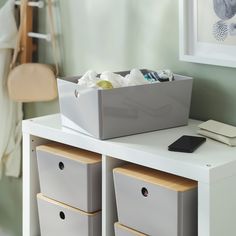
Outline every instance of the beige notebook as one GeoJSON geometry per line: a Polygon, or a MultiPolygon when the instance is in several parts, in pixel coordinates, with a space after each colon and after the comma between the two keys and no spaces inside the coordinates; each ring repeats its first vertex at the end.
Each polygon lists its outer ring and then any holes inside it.
{"type": "Polygon", "coordinates": [[[231,146],[236,146],[236,127],[229,125],[216,121],[213,120],[209,120],[203,123],[198,126],[200,128],[198,131],[199,135],[200,134],[224,143],[231,146]]]}

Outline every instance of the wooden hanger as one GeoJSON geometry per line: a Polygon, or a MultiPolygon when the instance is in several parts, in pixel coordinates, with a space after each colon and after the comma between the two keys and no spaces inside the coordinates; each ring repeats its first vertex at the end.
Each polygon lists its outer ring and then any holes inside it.
{"type": "MultiPolygon", "coordinates": [[[[27,6],[25,16],[24,15],[20,44],[20,51],[19,58],[20,64],[32,62],[33,57],[33,53],[35,53],[38,47],[37,42],[38,41],[33,40],[33,38],[42,39],[49,41],[51,41],[54,46],[54,49],[56,46],[54,45],[56,45],[54,37],[55,37],[54,33],[46,34],[37,33],[33,32],[35,24],[33,24],[33,19],[34,19],[37,12],[38,8],[43,8],[45,4],[43,0],[33,1],[23,0],[19,1],[14,1],[16,5],[20,6],[18,10],[23,6],[22,1],[27,1],[27,6]]],[[[50,6],[48,11],[51,16],[51,29],[54,32],[52,21],[52,11],[50,6]]],[[[54,63],[56,64],[57,72],[58,70],[58,63],[54,63]]],[[[55,49],[54,50],[54,55],[55,53],[55,49]]]]}
{"type": "Polygon", "coordinates": [[[27,6],[27,9],[25,18],[23,24],[23,30],[22,34],[20,47],[21,49],[20,57],[19,57],[21,65],[23,63],[33,62],[32,61],[33,51],[33,47],[36,51],[36,44],[34,47],[33,44],[33,40],[32,38],[28,36],[28,32],[32,32],[33,28],[33,7],[29,6],[27,6]]]}
{"type": "MultiPolygon", "coordinates": [[[[19,60],[21,64],[24,63],[32,62],[33,54],[37,49],[37,43],[32,41],[34,40],[30,36],[29,38],[28,33],[33,31],[33,21],[34,13],[37,13],[37,7],[43,8],[42,0],[38,2],[28,2],[25,18],[23,23],[22,38],[21,36],[20,49],[19,60]]],[[[19,10],[20,12],[20,7],[22,6],[20,1],[16,1],[15,4],[18,5],[19,10]]]]}

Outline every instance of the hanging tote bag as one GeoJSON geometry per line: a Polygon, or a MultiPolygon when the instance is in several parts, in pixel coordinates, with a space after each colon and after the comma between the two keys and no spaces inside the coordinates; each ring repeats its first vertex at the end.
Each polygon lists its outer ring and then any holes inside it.
{"type": "Polygon", "coordinates": [[[13,100],[19,102],[26,102],[49,101],[55,99],[57,96],[57,89],[56,78],[59,72],[57,59],[55,34],[53,21],[52,8],[52,1],[48,0],[48,17],[49,17],[51,40],[52,44],[53,56],[55,64],[55,69],[51,66],[46,64],[36,63],[27,63],[15,66],[20,49],[20,40],[22,35],[23,29],[23,23],[25,18],[27,5],[28,5],[28,0],[21,0],[21,19],[18,34],[17,44],[14,53],[11,65],[11,69],[8,78],[8,87],[9,97],[13,100]]]}

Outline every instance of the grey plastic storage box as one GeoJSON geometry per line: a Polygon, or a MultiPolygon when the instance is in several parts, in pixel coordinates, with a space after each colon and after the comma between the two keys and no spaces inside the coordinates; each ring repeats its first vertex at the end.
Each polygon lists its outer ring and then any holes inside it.
{"type": "Polygon", "coordinates": [[[46,197],[39,193],[37,196],[40,226],[41,236],[66,236],[64,235],[73,236],[102,236],[101,229],[101,211],[93,213],[87,213],[74,208],[55,201],[46,197]]]}
{"type": "Polygon", "coordinates": [[[116,222],[114,226],[115,228],[115,236],[148,236],[144,234],[132,229],[120,224],[117,221],[117,224],[116,222]]]}
{"type": "Polygon", "coordinates": [[[40,185],[42,194],[57,201],[58,201],[87,212],[93,212],[101,209],[101,155],[88,151],[72,147],[57,143],[50,143],[36,147],[40,185]]]}
{"type": "Polygon", "coordinates": [[[197,182],[163,172],[135,165],[130,164],[119,168],[114,168],[114,180],[118,217],[119,223],[148,235],[175,236],[197,236],[197,182]]]}
{"type": "MultiPolygon", "coordinates": [[[[175,75],[175,81],[118,88],[107,90],[88,89],[79,94],[77,82],[80,77],[60,78],[57,80],[61,118],[63,126],[89,135],[99,139],[106,139],[129,135],[185,125],[188,123],[193,78],[179,75],[175,75]]],[[[129,71],[125,72],[116,72],[122,75],[126,75],[129,71]]],[[[143,75],[149,70],[142,70],[143,75]]]]}

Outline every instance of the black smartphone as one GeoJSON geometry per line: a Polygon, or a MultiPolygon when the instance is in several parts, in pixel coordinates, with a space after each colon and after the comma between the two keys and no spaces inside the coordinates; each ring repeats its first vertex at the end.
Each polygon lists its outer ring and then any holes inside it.
{"type": "Polygon", "coordinates": [[[202,144],[206,141],[206,138],[197,136],[192,136],[184,135],[181,137],[173,143],[167,147],[169,151],[184,152],[191,153],[195,150],[202,144]]]}

